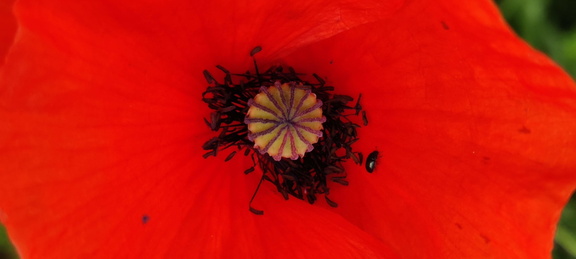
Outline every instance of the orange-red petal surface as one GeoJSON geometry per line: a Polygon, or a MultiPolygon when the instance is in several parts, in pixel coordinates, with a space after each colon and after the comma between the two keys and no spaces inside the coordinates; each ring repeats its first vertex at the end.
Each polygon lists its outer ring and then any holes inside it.
{"type": "Polygon", "coordinates": [[[516,257],[545,258],[550,252],[554,224],[560,209],[575,185],[575,87],[565,74],[510,33],[489,2],[411,1],[398,11],[399,2],[363,1],[260,1],[204,1],[173,1],[106,2],[21,1],[16,9],[21,31],[0,77],[0,188],[0,216],[21,255],[27,258],[146,257],[350,257],[393,257],[395,253],[407,258],[505,258],[516,257]],[[333,209],[293,199],[286,202],[265,182],[253,206],[266,211],[263,217],[248,212],[247,203],[258,181],[258,174],[245,176],[240,172],[252,163],[242,158],[223,163],[223,157],[201,160],[201,144],[212,135],[201,121],[209,113],[200,100],[205,83],[200,72],[219,63],[233,71],[251,68],[247,53],[256,45],[264,46],[263,64],[280,57],[302,72],[325,74],[339,92],[354,95],[362,91],[371,124],[361,130],[359,147],[366,154],[376,148],[381,154],[374,175],[349,164],[350,187],[333,187],[330,197],[341,205],[333,209]]]}
{"type": "Polygon", "coordinates": [[[569,77],[542,55],[534,51],[509,31],[491,2],[434,1],[427,4],[415,1],[392,18],[358,28],[302,49],[285,61],[290,64],[305,64],[304,68],[326,76],[336,87],[345,86],[346,94],[363,93],[363,106],[368,112],[369,126],[359,130],[361,141],[357,144],[365,154],[378,149],[380,156],[372,175],[350,164],[349,187],[333,187],[330,197],[341,205],[335,211],[370,233],[389,243],[408,258],[549,258],[556,224],[561,210],[576,185],[576,87],[569,77]]]}
{"type": "Polygon", "coordinates": [[[4,63],[4,58],[9,48],[12,44],[16,33],[16,21],[12,11],[13,0],[4,0],[0,2],[0,68],[4,63]]]}

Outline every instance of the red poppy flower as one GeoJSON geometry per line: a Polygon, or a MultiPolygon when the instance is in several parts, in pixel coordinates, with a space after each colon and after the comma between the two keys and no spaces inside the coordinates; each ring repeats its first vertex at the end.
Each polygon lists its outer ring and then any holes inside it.
{"type": "Polygon", "coordinates": [[[485,258],[549,258],[555,223],[576,182],[576,86],[563,71],[517,38],[504,23],[490,1],[263,1],[249,2],[172,0],[156,1],[19,1],[15,9],[19,24],[18,35],[7,56],[0,79],[1,154],[0,159],[0,217],[23,258],[136,257],[278,257],[485,258]],[[202,123],[209,111],[200,100],[206,84],[201,72],[219,64],[233,71],[245,71],[252,66],[247,54],[256,45],[264,47],[258,58],[262,67],[278,62],[293,66],[300,72],[324,75],[340,94],[363,95],[363,106],[368,112],[369,126],[359,129],[360,140],[355,147],[365,153],[380,151],[373,174],[351,163],[346,164],[350,186],[331,185],[330,197],[341,206],[333,208],[322,202],[312,205],[294,198],[285,201],[272,185],[264,183],[253,205],[267,213],[259,217],[248,210],[247,203],[259,180],[257,173],[245,176],[241,171],[251,165],[249,159],[237,158],[225,163],[223,156],[203,160],[201,145],[214,134],[202,123]]]}

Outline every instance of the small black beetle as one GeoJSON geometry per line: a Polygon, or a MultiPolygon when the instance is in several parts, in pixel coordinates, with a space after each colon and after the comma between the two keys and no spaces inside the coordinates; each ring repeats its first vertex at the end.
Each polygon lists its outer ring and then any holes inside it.
{"type": "Polygon", "coordinates": [[[379,152],[377,151],[373,151],[373,152],[369,154],[366,160],[365,165],[367,172],[372,173],[374,170],[376,165],[376,161],[378,157],[379,152]]]}

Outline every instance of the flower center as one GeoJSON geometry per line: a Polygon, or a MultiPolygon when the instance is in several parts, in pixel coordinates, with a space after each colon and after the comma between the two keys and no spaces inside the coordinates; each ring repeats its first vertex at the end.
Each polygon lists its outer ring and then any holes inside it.
{"type": "Polygon", "coordinates": [[[279,161],[282,157],[294,160],[303,157],[305,153],[313,150],[313,144],[317,143],[319,138],[322,137],[322,124],[327,120],[322,114],[322,101],[317,99],[315,94],[308,90],[301,89],[302,85],[294,82],[281,84],[278,80],[274,85],[268,88],[262,87],[259,92],[254,98],[249,100],[248,104],[250,107],[244,121],[248,126],[249,133],[248,139],[254,142],[254,148],[258,149],[261,154],[268,153],[275,161],[279,161]]]}
{"type": "MultiPolygon", "coordinates": [[[[218,81],[205,69],[204,75],[209,85],[202,96],[203,100],[213,111],[205,122],[210,129],[219,133],[203,144],[203,149],[208,151],[203,157],[215,156],[230,147],[239,149],[229,153],[224,161],[232,159],[238,151],[243,151],[244,156],[250,156],[253,166],[245,170],[245,174],[254,172],[257,165],[262,171],[260,182],[249,204],[249,208],[253,213],[261,215],[263,211],[252,208],[251,204],[263,180],[273,183],[286,200],[291,196],[313,203],[317,200],[317,195],[323,195],[328,205],[336,208],[338,204],[328,198],[330,182],[349,185],[345,179],[347,175],[343,165],[349,158],[358,164],[362,164],[363,157],[362,153],[353,151],[352,146],[358,139],[356,128],[360,126],[348,117],[359,115],[361,111],[366,125],[366,116],[360,105],[360,96],[354,105],[348,104],[354,100],[351,96],[332,94],[334,87],[329,85],[319,76],[312,74],[315,83],[305,80],[290,67],[286,69],[278,66],[272,67],[261,73],[255,61],[255,73],[233,74],[221,66],[217,66],[225,75],[223,81],[218,81]],[[236,84],[232,78],[240,78],[236,84]]],[[[251,52],[252,56],[262,49],[258,47],[251,52]]]]}

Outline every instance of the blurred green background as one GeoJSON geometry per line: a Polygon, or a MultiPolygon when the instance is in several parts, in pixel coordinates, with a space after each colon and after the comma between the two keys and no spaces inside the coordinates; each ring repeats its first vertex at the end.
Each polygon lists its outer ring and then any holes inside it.
{"type": "MultiPolygon", "coordinates": [[[[521,37],[528,41],[531,45],[547,54],[570,73],[572,77],[576,79],[576,0],[496,0],[508,22],[521,37]]],[[[553,254],[554,259],[576,259],[576,194],[571,200],[564,210],[558,226],[553,254]]],[[[15,251],[5,234],[4,228],[0,225],[0,259],[12,259],[17,258],[15,251]]]]}
{"type": "Polygon", "coordinates": [[[10,259],[17,258],[15,251],[8,238],[6,235],[5,230],[1,224],[0,227],[0,259],[10,259]]]}

